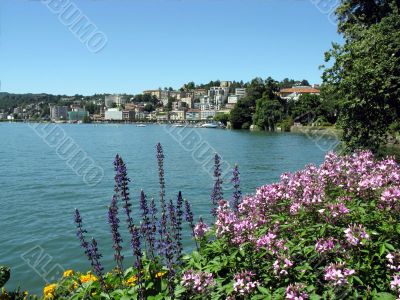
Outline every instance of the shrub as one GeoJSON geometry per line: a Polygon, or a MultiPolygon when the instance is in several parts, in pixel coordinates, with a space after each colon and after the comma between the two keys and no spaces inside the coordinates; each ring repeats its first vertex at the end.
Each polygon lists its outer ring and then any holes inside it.
{"type": "Polygon", "coordinates": [[[310,166],[293,174],[282,174],[280,182],[260,187],[254,195],[245,196],[237,211],[232,210],[226,201],[220,201],[215,225],[199,252],[194,252],[188,262],[188,268],[213,274],[216,284],[212,299],[223,298],[240,299],[248,297],[252,299],[357,299],[361,298],[392,299],[400,292],[400,227],[398,223],[400,208],[400,167],[391,157],[377,162],[370,152],[360,152],[354,155],[341,157],[333,153],[328,154],[325,161],[320,167],[310,166]]]}

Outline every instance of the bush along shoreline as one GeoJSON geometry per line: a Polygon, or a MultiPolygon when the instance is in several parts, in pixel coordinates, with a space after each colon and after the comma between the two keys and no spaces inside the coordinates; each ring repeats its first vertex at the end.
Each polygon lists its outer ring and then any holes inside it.
{"type": "MultiPolygon", "coordinates": [[[[259,187],[254,194],[243,196],[240,190],[240,180],[238,166],[234,168],[232,176],[233,194],[227,198],[223,196],[219,155],[215,155],[214,184],[211,197],[213,224],[206,224],[201,218],[195,221],[190,204],[179,191],[175,201],[166,201],[164,173],[164,155],[162,147],[157,144],[157,155],[160,189],[158,200],[149,199],[142,190],[139,202],[141,221],[133,220],[133,208],[128,185],[130,181],[123,159],[117,155],[114,162],[115,174],[114,193],[108,211],[108,221],[113,241],[115,268],[107,273],[101,265],[102,257],[96,239],[90,238],[79,210],[75,210],[75,221],[79,242],[92,267],[90,272],[82,273],[68,269],[59,281],[45,286],[42,299],[271,299],[400,299],[400,226],[399,222],[400,202],[400,167],[391,156],[381,160],[376,160],[371,152],[364,151],[345,156],[329,153],[320,167],[310,165],[298,172],[282,174],[279,182],[259,187]],[[183,227],[187,225],[193,237],[195,250],[188,254],[183,253],[182,234],[183,227]],[[124,242],[130,244],[131,257],[123,257],[122,252],[124,242]],[[128,229],[130,241],[123,241],[120,232],[128,229]]],[[[28,295],[21,293],[12,298],[3,290],[0,299],[28,299],[28,295]]]]}

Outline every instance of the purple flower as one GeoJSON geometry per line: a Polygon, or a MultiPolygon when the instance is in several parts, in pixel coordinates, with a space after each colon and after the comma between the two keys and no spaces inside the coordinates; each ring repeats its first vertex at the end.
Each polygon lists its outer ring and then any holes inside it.
{"type": "Polygon", "coordinates": [[[141,192],[140,199],[140,203],[141,215],[142,219],[140,231],[142,236],[145,238],[146,243],[146,247],[148,254],[149,257],[154,257],[154,251],[155,245],[154,236],[151,219],[150,210],[148,206],[147,199],[147,198],[143,190],[141,192]]]}
{"type": "Polygon", "coordinates": [[[211,195],[211,204],[212,206],[211,213],[215,218],[216,216],[218,203],[223,199],[222,184],[221,174],[220,157],[218,154],[215,154],[214,161],[214,176],[215,180],[213,189],[211,195]]]}
{"type": "MultiPolygon", "coordinates": [[[[192,233],[192,236],[195,237],[195,234],[194,229],[195,231],[194,219],[190,204],[188,200],[186,200],[184,201],[185,207],[185,218],[188,223],[192,233]]],[[[197,242],[198,241],[195,241],[197,250],[199,250],[199,248],[197,242]]]]}
{"type": "Polygon", "coordinates": [[[160,201],[162,214],[166,214],[166,204],[164,199],[165,197],[165,187],[164,168],[164,161],[165,155],[164,157],[163,149],[160,143],[159,142],[156,146],[157,154],[156,154],[158,166],[159,177],[160,191],[159,193],[160,197],[160,201]]]}
{"type": "Polygon", "coordinates": [[[96,274],[99,279],[99,281],[104,291],[107,291],[107,287],[105,283],[103,273],[104,269],[101,264],[100,261],[102,255],[99,253],[96,240],[92,237],[91,247],[90,245],[90,250],[92,261],[92,265],[94,273],[96,274]]]}
{"type": "Polygon", "coordinates": [[[254,279],[255,275],[253,272],[249,271],[245,271],[240,273],[235,274],[234,278],[234,282],[233,289],[236,294],[240,296],[245,296],[249,295],[260,285],[258,281],[254,279]]]}
{"type": "Polygon", "coordinates": [[[370,237],[367,233],[365,229],[362,225],[353,225],[344,230],[346,238],[348,243],[353,246],[364,245],[366,241],[370,239],[370,237]]]}
{"type": "Polygon", "coordinates": [[[305,286],[302,284],[298,284],[292,285],[292,284],[288,286],[286,290],[285,299],[294,300],[304,300],[309,299],[309,295],[304,291],[305,286]]]}
{"type": "Polygon", "coordinates": [[[333,249],[335,248],[334,238],[329,238],[327,239],[321,239],[317,240],[317,242],[315,246],[315,250],[319,253],[323,253],[328,252],[333,249]]]}
{"type": "Polygon", "coordinates": [[[234,190],[232,198],[232,206],[233,210],[237,213],[238,211],[239,205],[241,201],[242,195],[242,193],[240,189],[240,179],[239,175],[240,175],[237,164],[235,166],[233,172],[233,176],[231,180],[231,181],[233,184],[234,190]]]}
{"type": "Polygon", "coordinates": [[[202,218],[200,218],[198,223],[196,225],[194,229],[194,235],[196,239],[201,239],[205,236],[206,232],[210,230],[208,225],[204,223],[202,218]]]}
{"type": "Polygon", "coordinates": [[[356,272],[352,269],[345,268],[345,264],[331,264],[325,268],[325,273],[324,278],[326,281],[330,281],[335,286],[341,286],[348,285],[348,278],[356,272]]]}
{"type": "Polygon", "coordinates": [[[118,214],[117,197],[113,196],[110,207],[109,206],[108,218],[108,222],[111,228],[112,237],[113,241],[113,247],[115,251],[114,256],[119,272],[123,273],[123,266],[122,264],[123,260],[123,256],[121,253],[122,248],[121,244],[123,241],[121,236],[119,232],[119,225],[120,219],[119,221],[118,214]]]}
{"type": "Polygon", "coordinates": [[[195,295],[204,295],[205,297],[209,295],[210,291],[216,284],[212,274],[210,273],[199,271],[201,272],[196,272],[193,270],[188,270],[183,273],[181,283],[189,292],[190,294],[195,295]]]}
{"type": "Polygon", "coordinates": [[[88,232],[83,228],[83,224],[82,219],[80,215],[80,213],[78,209],[75,209],[75,216],[74,220],[76,224],[77,228],[77,236],[80,242],[80,246],[84,249],[85,254],[88,256],[89,260],[91,260],[90,253],[89,245],[87,241],[86,242],[85,234],[88,232]]]}

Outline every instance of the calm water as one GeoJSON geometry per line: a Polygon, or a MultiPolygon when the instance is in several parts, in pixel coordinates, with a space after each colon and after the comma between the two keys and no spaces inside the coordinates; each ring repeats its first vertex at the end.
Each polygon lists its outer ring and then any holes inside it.
{"type": "MultiPolygon", "coordinates": [[[[160,141],[164,148],[166,159],[165,163],[167,192],[167,198],[174,197],[180,189],[191,202],[196,215],[207,217],[209,209],[209,196],[213,181],[207,171],[210,164],[200,162],[216,150],[231,167],[236,163],[240,166],[243,192],[250,193],[258,186],[276,181],[282,172],[297,170],[310,163],[320,164],[325,154],[320,148],[326,149],[333,141],[325,138],[311,139],[304,135],[284,133],[274,134],[206,129],[184,129],[180,136],[189,135],[185,138],[183,146],[166,131],[172,127],[153,125],[142,128],[131,125],[60,125],[67,135],[94,160],[95,164],[104,170],[104,176],[97,186],[88,186],[57,154],[55,149],[46,144],[27,124],[16,124],[0,123],[0,203],[1,207],[0,228],[0,264],[12,267],[12,277],[6,288],[22,287],[36,293],[40,293],[45,279],[51,281],[53,276],[63,269],[87,270],[89,266],[76,239],[73,218],[74,207],[80,209],[89,235],[98,238],[100,248],[104,254],[104,263],[107,268],[113,267],[111,243],[106,217],[107,210],[113,191],[113,159],[118,152],[125,159],[131,180],[131,196],[137,199],[141,188],[150,196],[157,196],[158,187],[157,166],[155,158],[155,144],[160,141]],[[200,141],[212,148],[205,154],[185,150],[200,141]]],[[[186,247],[191,248],[190,240],[186,238],[186,247]]],[[[224,194],[230,198],[230,191],[224,194]]],[[[131,257],[127,254],[127,264],[131,257]]]]}

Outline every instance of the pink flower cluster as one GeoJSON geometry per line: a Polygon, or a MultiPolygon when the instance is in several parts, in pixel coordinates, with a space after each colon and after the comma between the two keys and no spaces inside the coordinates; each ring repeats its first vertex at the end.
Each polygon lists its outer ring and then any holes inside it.
{"type": "Polygon", "coordinates": [[[201,220],[196,224],[196,225],[194,229],[194,235],[196,239],[202,239],[205,235],[210,229],[208,225],[201,220]]]}
{"type": "Polygon", "coordinates": [[[389,187],[383,191],[380,200],[380,204],[382,208],[388,208],[394,210],[398,210],[400,205],[400,187],[389,187]]]}
{"type": "Polygon", "coordinates": [[[206,293],[209,289],[215,285],[215,282],[212,274],[211,273],[203,272],[196,272],[192,270],[188,270],[183,273],[181,284],[187,289],[192,292],[199,293],[206,293]]]}
{"type": "Polygon", "coordinates": [[[333,238],[329,238],[327,239],[321,239],[317,240],[317,242],[315,246],[315,250],[319,253],[325,253],[330,251],[334,249],[335,247],[335,243],[333,238]]]}
{"type": "Polygon", "coordinates": [[[259,283],[257,280],[253,280],[255,276],[255,274],[250,271],[245,271],[240,273],[239,273],[234,276],[234,281],[235,281],[233,286],[234,292],[238,295],[243,296],[251,294],[259,285],[259,283]]]}
{"type": "Polygon", "coordinates": [[[393,252],[395,253],[390,253],[386,255],[386,257],[388,261],[387,267],[393,272],[400,272],[400,253],[398,252],[393,252]]]}
{"type": "Polygon", "coordinates": [[[253,241],[254,239],[253,235],[258,225],[255,224],[250,220],[246,218],[241,219],[230,209],[229,204],[225,201],[221,201],[220,205],[217,211],[217,219],[215,223],[216,227],[216,233],[218,237],[225,236],[223,235],[230,237],[232,243],[236,245],[240,245],[246,242],[253,241]]]}
{"type": "Polygon", "coordinates": [[[305,292],[303,291],[305,286],[301,284],[296,284],[294,285],[289,285],[286,290],[285,297],[285,299],[294,300],[304,300],[309,299],[309,295],[305,292]]]}
{"type": "Polygon", "coordinates": [[[387,266],[391,272],[395,273],[392,277],[392,281],[390,283],[391,289],[397,292],[399,296],[398,295],[398,299],[400,299],[400,253],[398,252],[394,252],[396,253],[391,253],[387,254],[386,259],[387,257],[388,262],[387,266]]]}
{"type": "Polygon", "coordinates": [[[324,279],[333,283],[334,286],[343,286],[348,284],[348,278],[355,273],[355,270],[346,268],[344,264],[331,264],[325,268],[325,270],[324,279]]]}
{"type": "Polygon", "coordinates": [[[362,225],[353,225],[344,230],[346,238],[348,243],[353,246],[364,245],[366,241],[370,239],[370,237],[367,233],[365,229],[362,225]]]}
{"type": "Polygon", "coordinates": [[[288,258],[282,256],[278,256],[278,258],[274,261],[273,266],[273,273],[278,277],[288,275],[288,269],[289,269],[293,266],[293,262],[288,258]]]}

